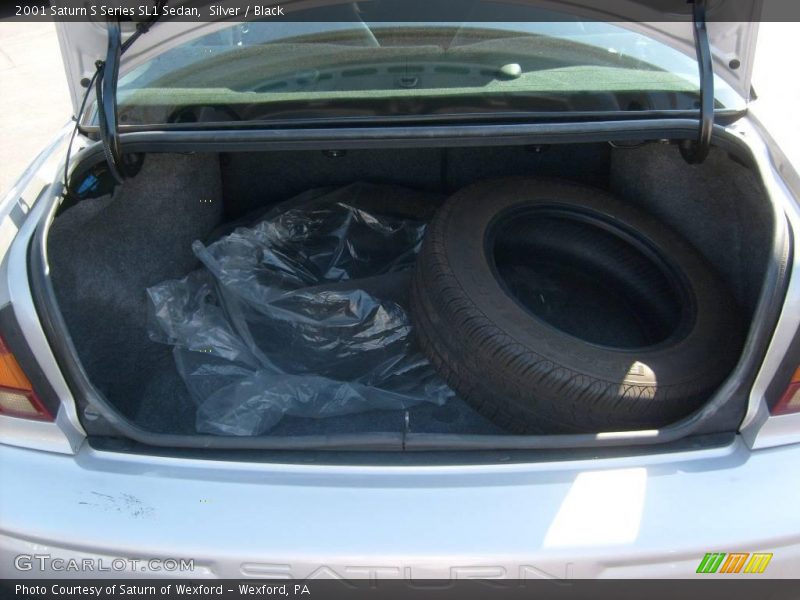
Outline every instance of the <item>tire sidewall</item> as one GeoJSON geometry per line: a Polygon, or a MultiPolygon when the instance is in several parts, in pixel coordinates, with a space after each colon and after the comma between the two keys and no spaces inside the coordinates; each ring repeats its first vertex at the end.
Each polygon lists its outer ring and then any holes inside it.
{"type": "Polygon", "coordinates": [[[631,384],[667,386],[680,385],[715,376],[711,371],[729,368],[730,364],[716,349],[736,344],[739,337],[738,311],[723,283],[696,250],[653,218],[623,203],[601,190],[555,180],[514,178],[474,185],[453,195],[437,218],[448,265],[465,294],[478,310],[490,320],[500,332],[513,339],[523,348],[547,360],[594,379],[631,384]],[[637,231],[651,246],[684,276],[690,298],[681,318],[687,328],[681,338],[647,348],[629,349],[604,347],[589,343],[553,327],[532,314],[508,293],[498,278],[486,237],[498,215],[511,209],[554,207],[592,212],[620,228],[637,231]]]}

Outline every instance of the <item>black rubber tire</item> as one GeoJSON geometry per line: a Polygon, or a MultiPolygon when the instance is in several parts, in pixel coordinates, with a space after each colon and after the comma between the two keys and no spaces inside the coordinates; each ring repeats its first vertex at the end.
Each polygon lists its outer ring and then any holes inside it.
{"type": "MultiPolygon", "coordinates": [[[[561,181],[526,178],[515,178],[482,182],[464,189],[447,200],[428,227],[412,281],[411,310],[420,347],[455,392],[481,414],[513,433],[555,433],[615,431],[660,427],[695,411],[733,369],[742,348],[743,328],[738,307],[723,282],[696,249],[651,216],[628,206],[604,191],[561,181]],[[556,328],[534,315],[509,293],[498,275],[488,238],[500,215],[515,211],[542,210],[577,211],[634,235],[669,264],[682,289],[678,329],[659,342],[638,348],[610,347],[588,342],[556,328]]],[[[593,249],[598,265],[608,259],[611,268],[626,270],[604,255],[602,247],[593,249]]],[[[572,242],[580,254],[581,243],[567,239],[561,241],[569,249],[572,242]]],[[[647,291],[647,278],[630,284],[647,291]]],[[[624,276],[637,277],[635,265],[624,276]]]]}

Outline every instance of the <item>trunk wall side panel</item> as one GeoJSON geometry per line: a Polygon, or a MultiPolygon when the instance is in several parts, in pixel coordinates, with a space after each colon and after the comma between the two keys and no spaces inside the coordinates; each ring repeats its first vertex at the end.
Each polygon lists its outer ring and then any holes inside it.
{"type": "Polygon", "coordinates": [[[613,192],[657,217],[695,246],[724,277],[745,313],[751,315],[757,302],[774,227],[772,212],[755,174],[733,160],[723,151],[714,148],[703,165],[688,165],[670,146],[648,145],[634,150],[616,150],[611,157],[611,188],[613,192]]]}
{"type": "Polygon", "coordinates": [[[217,155],[152,155],[147,157],[140,175],[116,189],[113,196],[81,201],[54,221],[49,242],[49,256],[54,287],[60,307],[89,377],[125,415],[146,427],[161,431],[178,429],[194,411],[194,406],[175,368],[169,347],[149,341],[147,333],[147,287],[169,278],[182,277],[198,265],[191,249],[191,243],[206,236],[220,221],[222,213],[222,190],[217,155]],[[170,406],[155,412],[149,409],[159,406],[170,406]],[[156,423],[147,415],[160,415],[156,423]]]}
{"type": "MultiPolygon", "coordinates": [[[[755,309],[763,282],[775,226],[772,210],[754,173],[729,158],[725,152],[714,148],[702,165],[688,165],[670,146],[649,145],[635,151],[619,150],[613,153],[611,167],[611,189],[627,201],[639,205],[678,232],[698,249],[725,279],[749,323],[755,309]]],[[[704,425],[699,432],[710,433],[735,430],[743,420],[747,407],[746,393],[736,401],[727,403],[711,423],[704,425]]]]}

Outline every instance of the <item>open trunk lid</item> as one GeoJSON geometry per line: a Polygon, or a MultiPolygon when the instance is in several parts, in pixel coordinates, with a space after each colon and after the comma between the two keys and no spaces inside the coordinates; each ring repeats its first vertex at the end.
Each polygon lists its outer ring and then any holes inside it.
{"type": "MultiPolygon", "coordinates": [[[[600,4],[594,0],[557,1],[529,0],[525,5],[525,15],[539,17],[553,22],[583,20],[609,22],[660,41],[691,57],[697,55],[692,23],[692,6],[682,0],[617,0],[600,4]]],[[[762,15],[761,0],[718,0],[707,3],[708,37],[716,73],[744,100],[749,100],[758,22],[762,15]]],[[[123,76],[154,57],[172,48],[216,31],[237,26],[233,20],[214,20],[205,2],[170,2],[171,11],[183,5],[199,7],[200,21],[194,17],[171,16],[156,9],[122,22],[122,43],[127,43],[143,23],[157,19],[158,23],[125,52],[120,61],[119,77],[123,76]]],[[[74,110],[77,115],[88,82],[96,71],[96,62],[106,57],[108,38],[106,22],[99,16],[85,17],[83,21],[60,21],[56,25],[74,110]]],[[[286,14],[283,21],[305,21],[309,32],[325,31],[336,26],[331,17],[345,21],[349,19],[356,27],[368,27],[359,17],[360,4],[336,0],[326,3],[326,9],[339,7],[348,9],[319,15],[312,10],[304,10],[306,3],[284,3],[286,14]]],[[[424,15],[452,22],[476,20],[476,15],[495,14],[494,21],[513,20],[521,21],[519,10],[511,11],[504,17],[504,5],[486,0],[478,4],[492,4],[490,13],[474,9],[476,3],[469,3],[470,9],[454,11],[452,5],[437,6],[432,10],[428,1],[424,10],[415,10],[405,2],[402,11],[387,12],[381,20],[399,20],[398,15],[424,15]]],[[[244,15],[244,4],[235,0],[225,3],[232,8],[242,4],[239,14],[244,15]]]]}

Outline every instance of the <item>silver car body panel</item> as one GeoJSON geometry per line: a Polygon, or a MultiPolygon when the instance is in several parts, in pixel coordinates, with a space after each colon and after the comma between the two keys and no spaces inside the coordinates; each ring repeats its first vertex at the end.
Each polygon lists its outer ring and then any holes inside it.
{"type": "Polygon", "coordinates": [[[24,337],[38,363],[62,402],[55,423],[28,420],[0,415],[0,441],[5,444],[17,445],[49,451],[68,453],[74,452],[83,442],[85,433],[77,415],[75,402],[47,341],[32,298],[27,271],[28,266],[27,251],[29,243],[46,207],[46,202],[38,202],[48,192],[58,169],[63,167],[63,159],[67,138],[72,126],[68,124],[56,135],[51,143],[36,157],[7,194],[0,205],[0,255],[3,259],[0,269],[0,307],[11,302],[24,337]]]}
{"type": "MultiPolygon", "coordinates": [[[[740,429],[747,443],[754,449],[800,442],[800,413],[777,416],[771,416],[764,400],[764,394],[769,384],[775,376],[795,336],[800,329],[800,260],[795,236],[794,260],[783,308],[773,338],[751,392],[748,409],[740,429]]],[[[800,232],[800,207],[791,192],[785,179],[789,179],[794,186],[795,198],[800,190],[800,179],[796,170],[774,142],[757,117],[759,110],[758,101],[753,108],[756,116],[741,120],[736,127],[748,140],[748,144],[761,169],[763,183],[772,197],[781,199],[781,205],[793,231],[800,232]]]]}
{"type": "Polygon", "coordinates": [[[726,447],[647,456],[515,464],[460,466],[341,466],[310,464],[271,464],[170,458],[102,452],[85,446],[74,457],[0,446],[0,459],[7,484],[0,491],[0,577],[39,576],[86,576],[86,572],[46,569],[23,572],[14,569],[15,557],[43,555],[65,559],[100,558],[107,568],[120,558],[127,567],[90,576],[154,575],[140,570],[148,559],[194,560],[192,572],[158,572],[157,576],[372,579],[489,578],[692,577],[705,552],[770,552],[774,555],[765,573],[777,577],[794,577],[800,556],[800,519],[795,500],[800,494],[800,472],[786,467],[800,462],[800,444],[753,452],[739,439],[726,447]]]}

